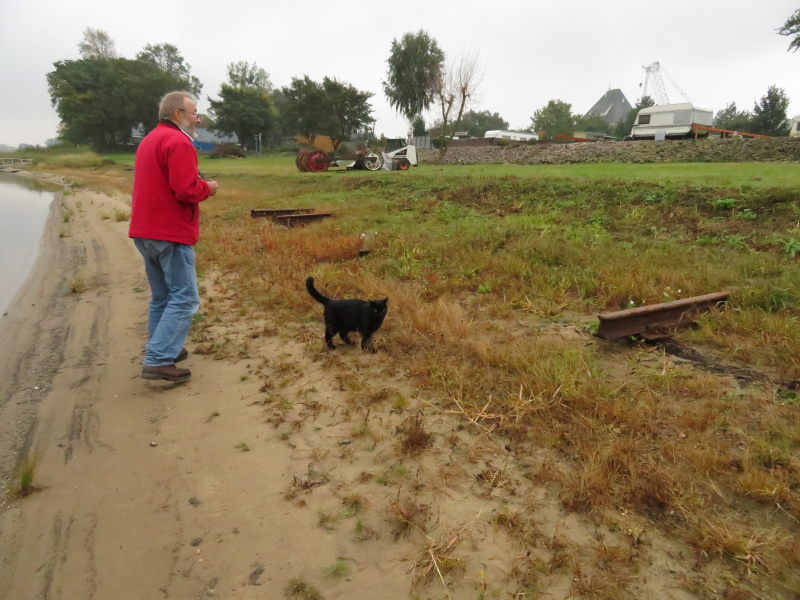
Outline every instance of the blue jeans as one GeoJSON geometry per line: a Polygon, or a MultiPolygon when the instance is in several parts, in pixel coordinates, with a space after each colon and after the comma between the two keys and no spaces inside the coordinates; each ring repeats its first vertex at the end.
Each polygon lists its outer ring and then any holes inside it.
{"type": "Polygon", "coordinates": [[[192,246],[171,242],[138,238],[134,238],[134,243],[144,258],[146,274],[151,291],[148,318],[148,339],[143,366],[160,366],[172,364],[182,348],[191,326],[193,316],[199,308],[199,298],[195,265],[195,254],[192,246]]]}

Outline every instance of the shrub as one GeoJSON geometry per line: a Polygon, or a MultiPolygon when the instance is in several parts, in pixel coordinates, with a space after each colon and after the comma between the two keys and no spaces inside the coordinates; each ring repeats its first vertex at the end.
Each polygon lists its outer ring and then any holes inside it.
{"type": "Polygon", "coordinates": [[[209,154],[209,158],[242,158],[246,157],[246,152],[238,145],[231,143],[224,143],[216,146],[209,154]]]}

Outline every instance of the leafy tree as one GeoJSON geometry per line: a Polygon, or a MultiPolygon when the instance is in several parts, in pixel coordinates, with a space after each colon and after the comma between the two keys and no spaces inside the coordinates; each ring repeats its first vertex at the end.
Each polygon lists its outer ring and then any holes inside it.
{"type": "Polygon", "coordinates": [[[478,112],[471,110],[464,113],[463,117],[457,125],[458,130],[466,130],[471,137],[483,137],[486,131],[493,130],[508,130],[509,124],[497,113],[492,113],[487,110],[478,112]]]}
{"type": "Polygon", "coordinates": [[[789,99],[783,89],[773,85],[768,88],[767,92],[755,106],[753,110],[752,125],[753,133],[759,133],[772,136],[784,136],[788,134],[789,130],[789,126],[787,118],[787,111],[789,104],[789,99]]]}
{"type": "Polygon", "coordinates": [[[212,116],[215,121],[213,130],[225,134],[236,134],[241,145],[246,148],[255,148],[256,136],[268,137],[276,125],[276,111],[270,95],[271,85],[268,73],[256,63],[239,62],[227,64],[228,82],[221,85],[218,100],[209,99],[212,116]]]}
{"type": "Polygon", "coordinates": [[[412,134],[415,136],[422,136],[426,135],[426,126],[424,118],[420,115],[416,115],[412,121],[412,134]]]}
{"type": "Polygon", "coordinates": [[[114,58],[117,56],[114,42],[106,32],[100,29],[95,29],[87,27],[83,35],[83,40],[78,46],[81,58],[88,59],[114,58]]]}
{"type": "Polygon", "coordinates": [[[254,87],[243,86],[239,87],[223,83],[220,89],[218,100],[209,99],[210,109],[214,122],[213,130],[225,134],[235,134],[238,138],[240,144],[245,148],[251,149],[255,147],[257,135],[268,136],[273,124],[275,117],[273,106],[269,96],[265,90],[254,87]]]}
{"type": "Polygon", "coordinates": [[[739,111],[735,102],[730,102],[725,108],[717,112],[713,121],[713,126],[719,128],[738,131],[750,132],[753,126],[752,120],[753,118],[752,114],[746,111],[739,111]]]}
{"type": "Polygon", "coordinates": [[[655,106],[655,102],[653,98],[647,95],[643,96],[629,112],[626,118],[617,128],[615,132],[618,138],[624,138],[630,135],[633,125],[640,110],[644,108],[655,106]]]}
{"type": "Polygon", "coordinates": [[[103,58],[60,61],[54,64],[55,69],[46,75],[52,103],[62,122],[61,138],[72,143],[87,143],[98,149],[114,147],[129,140],[132,127],[142,123],[146,130],[154,127],[158,120],[157,107],[159,98],[166,92],[176,88],[176,80],[150,63],[122,58],[103,58]]]}
{"type": "Polygon", "coordinates": [[[259,89],[268,92],[272,91],[272,85],[268,73],[262,68],[255,63],[248,63],[244,61],[240,61],[235,63],[229,63],[227,66],[228,81],[231,86],[240,87],[247,87],[259,89]]]}
{"type": "Polygon", "coordinates": [[[575,115],[574,119],[575,123],[575,130],[580,131],[598,133],[610,135],[616,135],[616,127],[609,124],[599,116],[587,116],[575,115]]]}
{"type": "Polygon", "coordinates": [[[778,31],[779,34],[785,36],[792,36],[788,49],[790,51],[797,51],[800,47],[800,9],[798,9],[790,16],[778,31]]]}
{"type": "Polygon", "coordinates": [[[147,62],[154,65],[164,72],[170,75],[177,81],[185,82],[181,88],[191,92],[197,97],[200,93],[203,87],[198,78],[191,74],[191,66],[185,61],[177,47],[168,43],[153,45],[148,43],[144,49],[136,55],[136,60],[147,62]]]}
{"type": "Polygon", "coordinates": [[[352,85],[325,76],[322,85],[327,117],[327,130],[337,139],[344,140],[374,121],[371,115],[372,108],[368,100],[374,95],[369,92],[360,91],[352,85]]]}
{"type": "Polygon", "coordinates": [[[302,135],[310,139],[316,135],[325,133],[326,125],[326,113],[324,105],[324,93],[321,85],[306,75],[302,78],[292,78],[291,84],[281,90],[284,98],[286,107],[283,114],[286,131],[302,135]]]}
{"type": "Polygon", "coordinates": [[[88,143],[97,149],[112,148],[129,141],[132,128],[142,124],[146,132],[158,123],[158,101],[166,92],[177,89],[191,89],[195,82],[199,89],[199,81],[192,77],[177,48],[168,44],[147,47],[133,60],[116,57],[113,42],[104,31],[87,28],[79,47],[82,58],[78,60],[65,60],[54,63],[54,70],[46,75],[51,101],[62,122],[61,139],[76,144],[88,143]]]}
{"type": "Polygon", "coordinates": [[[574,118],[571,112],[571,105],[560,100],[550,100],[547,105],[535,111],[532,120],[532,124],[535,131],[543,131],[544,135],[539,137],[546,139],[551,139],[557,135],[564,135],[571,136],[574,130],[574,118]]]}
{"type": "Polygon", "coordinates": [[[290,85],[281,89],[285,101],[284,126],[290,131],[298,133],[311,139],[320,134],[329,135],[337,141],[345,140],[358,131],[363,131],[372,121],[370,100],[372,93],[360,91],[350,84],[326,76],[321,83],[313,81],[307,75],[302,78],[293,78],[290,85]]]}
{"type": "Polygon", "coordinates": [[[415,33],[407,33],[399,40],[393,39],[388,62],[388,71],[383,86],[384,92],[391,106],[406,117],[410,122],[430,106],[433,101],[435,86],[440,77],[441,67],[444,60],[444,54],[435,39],[422,29],[415,33]]]}

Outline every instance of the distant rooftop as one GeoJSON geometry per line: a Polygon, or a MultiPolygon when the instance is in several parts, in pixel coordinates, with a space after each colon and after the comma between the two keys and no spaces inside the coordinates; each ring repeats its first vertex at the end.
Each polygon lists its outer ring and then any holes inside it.
{"type": "Polygon", "coordinates": [[[629,112],[633,108],[623,93],[620,89],[610,89],[587,111],[586,116],[589,117],[593,116],[600,117],[604,121],[610,125],[615,125],[625,120],[629,112]]]}

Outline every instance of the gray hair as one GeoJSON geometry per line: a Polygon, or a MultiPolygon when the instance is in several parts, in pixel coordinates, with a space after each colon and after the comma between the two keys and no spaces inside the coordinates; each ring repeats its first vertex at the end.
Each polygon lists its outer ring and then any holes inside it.
{"type": "Polygon", "coordinates": [[[159,106],[159,118],[164,119],[171,119],[173,116],[175,111],[184,108],[185,100],[187,97],[191,102],[196,102],[195,98],[191,93],[183,91],[174,91],[168,93],[162,97],[159,106]]]}

